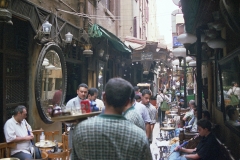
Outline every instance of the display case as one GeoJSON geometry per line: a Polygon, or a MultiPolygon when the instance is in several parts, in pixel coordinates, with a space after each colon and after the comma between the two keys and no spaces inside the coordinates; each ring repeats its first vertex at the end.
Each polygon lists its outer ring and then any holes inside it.
{"type": "Polygon", "coordinates": [[[221,82],[221,90],[222,94],[221,98],[223,103],[222,104],[223,111],[225,123],[228,127],[234,131],[239,135],[240,135],[239,111],[240,89],[240,85],[239,87],[240,81],[240,48],[237,49],[230,54],[219,61],[219,70],[221,82]],[[235,96],[238,101],[237,100],[238,104],[234,103],[233,98],[231,97],[235,96]]]}

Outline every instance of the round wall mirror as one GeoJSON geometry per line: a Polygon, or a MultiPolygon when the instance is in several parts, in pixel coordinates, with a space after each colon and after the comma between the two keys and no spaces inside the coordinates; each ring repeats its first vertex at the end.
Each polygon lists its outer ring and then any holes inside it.
{"type": "Polygon", "coordinates": [[[38,58],[36,70],[35,83],[35,95],[37,107],[40,116],[42,120],[46,123],[52,123],[54,122],[50,119],[53,115],[53,109],[56,109],[62,107],[64,100],[65,102],[66,88],[66,63],[61,49],[57,44],[50,42],[43,47],[38,58]]]}

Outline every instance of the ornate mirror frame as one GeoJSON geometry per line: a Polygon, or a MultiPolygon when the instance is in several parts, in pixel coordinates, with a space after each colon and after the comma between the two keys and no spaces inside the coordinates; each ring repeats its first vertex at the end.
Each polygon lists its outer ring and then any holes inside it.
{"type": "Polygon", "coordinates": [[[66,91],[67,77],[66,63],[62,50],[57,44],[53,42],[49,42],[43,47],[39,55],[37,62],[35,80],[35,98],[38,112],[41,118],[45,123],[49,124],[53,123],[53,122],[50,117],[46,114],[46,109],[45,112],[41,101],[42,89],[42,66],[45,56],[48,52],[48,51],[52,51],[56,52],[59,57],[61,65],[62,71],[62,94],[61,99],[60,106],[64,103],[66,95],[66,91]]]}

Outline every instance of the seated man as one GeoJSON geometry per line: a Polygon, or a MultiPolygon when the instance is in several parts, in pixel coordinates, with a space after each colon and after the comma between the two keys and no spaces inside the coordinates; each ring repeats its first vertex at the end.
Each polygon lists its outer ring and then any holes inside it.
{"type": "Polygon", "coordinates": [[[202,112],[202,118],[205,119],[210,120],[210,115],[209,111],[205,110],[203,111],[202,112]]]}
{"type": "Polygon", "coordinates": [[[195,103],[195,101],[194,100],[190,100],[189,103],[190,110],[187,112],[186,113],[184,117],[183,118],[184,121],[186,122],[190,120],[194,115],[194,108],[196,108],[195,103]]]}
{"type": "Polygon", "coordinates": [[[240,127],[240,122],[238,121],[239,115],[239,114],[238,110],[234,107],[233,106],[229,108],[227,112],[229,119],[227,122],[231,125],[236,127],[240,127]]]}
{"type": "Polygon", "coordinates": [[[7,121],[4,126],[4,132],[6,140],[7,143],[11,142],[15,142],[16,143],[16,147],[12,149],[11,150],[11,157],[15,157],[21,159],[19,160],[32,159],[32,156],[30,152],[30,147],[32,146],[31,141],[34,137],[34,136],[31,131],[32,131],[31,126],[27,123],[25,119],[27,116],[26,106],[20,105],[14,109],[14,115],[8,120],[7,121]],[[30,132],[30,135],[28,135],[28,132],[30,132]]]}
{"type": "Polygon", "coordinates": [[[211,122],[205,119],[202,119],[197,122],[197,123],[199,135],[200,136],[202,137],[201,140],[195,149],[187,149],[180,147],[175,144],[171,146],[171,151],[175,151],[169,156],[169,160],[183,160],[192,159],[211,160],[218,160],[219,150],[219,145],[215,137],[211,131],[211,122]],[[180,157],[180,153],[176,151],[184,152],[189,154],[185,154],[181,156],[180,157]]]}
{"type": "Polygon", "coordinates": [[[190,132],[197,132],[197,110],[198,109],[194,108],[194,115],[188,123],[188,126],[184,127],[188,129],[189,129],[190,132]]]}

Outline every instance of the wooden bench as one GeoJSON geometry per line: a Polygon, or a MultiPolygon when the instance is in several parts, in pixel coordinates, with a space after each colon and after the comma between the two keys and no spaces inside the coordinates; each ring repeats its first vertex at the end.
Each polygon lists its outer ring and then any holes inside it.
{"type": "Polygon", "coordinates": [[[226,146],[222,143],[221,142],[220,140],[216,138],[216,139],[218,142],[220,146],[220,153],[219,151],[220,154],[218,158],[220,159],[218,160],[235,160],[232,155],[231,156],[230,150],[228,150],[226,146]]]}

